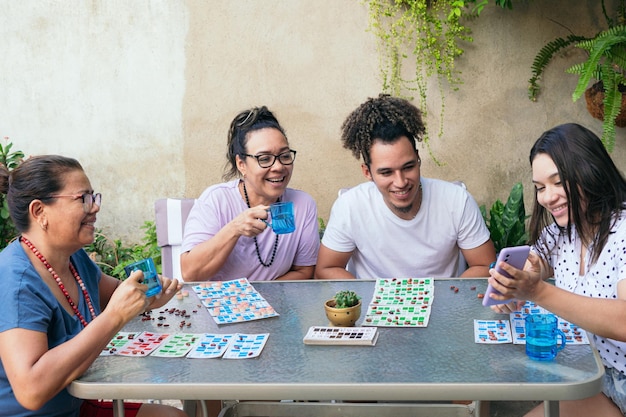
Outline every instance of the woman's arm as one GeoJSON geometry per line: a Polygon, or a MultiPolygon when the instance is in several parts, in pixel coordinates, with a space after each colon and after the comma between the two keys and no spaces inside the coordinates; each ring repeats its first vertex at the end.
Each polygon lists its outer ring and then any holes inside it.
{"type": "Polygon", "coordinates": [[[211,279],[223,266],[236,244],[240,236],[254,237],[263,231],[268,226],[261,219],[266,219],[268,206],[260,205],[247,210],[241,213],[230,222],[223,227],[211,238],[193,247],[190,251],[186,252],[181,255],[181,268],[182,276],[184,281],[203,281],[211,279]]]}
{"type": "Polygon", "coordinates": [[[86,371],[115,334],[130,320],[146,309],[145,286],[140,284],[141,274],[135,273],[122,283],[100,315],[93,320],[77,335],[70,340],[49,350],[46,333],[20,328],[11,329],[0,333],[0,356],[8,378],[17,399],[25,408],[33,410],[38,409],[74,380],[86,371]]]}

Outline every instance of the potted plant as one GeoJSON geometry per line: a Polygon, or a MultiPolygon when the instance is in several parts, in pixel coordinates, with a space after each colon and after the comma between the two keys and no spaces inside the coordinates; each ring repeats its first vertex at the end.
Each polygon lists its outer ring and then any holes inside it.
{"type": "Polygon", "coordinates": [[[540,89],[538,81],[546,67],[555,55],[564,49],[575,45],[587,52],[587,59],[583,62],[574,65],[567,69],[567,73],[575,74],[579,76],[577,85],[572,95],[572,100],[577,101],[584,93],[587,103],[587,107],[591,115],[603,121],[602,141],[609,152],[613,150],[615,138],[615,125],[622,127],[626,126],[626,112],[621,116],[622,103],[626,104],[623,94],[625,90],[626,72],[626,28],[625,24],[626,6],[626,0],[618,0],[614,18],[608,15],[604,0],[602,0],[602,11],[608,27],[591,38],[572,34],[565,38],[560,37],[550,42],[543,47],[536,56],[531,67],[532,75],[529,81],[529,98],[535,102],[540,89]],[[596,82],[589,86],[592,79],[596,82]]]}
{"type": "Polygon", "coordinates": [[[504,248],[526,244],[528,239],[525,222],[528,217],[525,213],[523,187],[521,183],[516,183],[512,188],[505,205],[498,198],[492,206],[488,214],[484,205],[480,205],[480,210],[487,226],[490,231],[490,236],[494,244],[497,254],[504,248]]]}
{"type": "Polygon", "coordinates": [[[349,327],[354,326],[356,322],[359,318],[361,313],[361,299],[354,291],[346,290],[342,290],[337,292],[333,298],[326,301],[324,306],[325,308],[326,315],[332,325],[340,327],[349,327]]]}

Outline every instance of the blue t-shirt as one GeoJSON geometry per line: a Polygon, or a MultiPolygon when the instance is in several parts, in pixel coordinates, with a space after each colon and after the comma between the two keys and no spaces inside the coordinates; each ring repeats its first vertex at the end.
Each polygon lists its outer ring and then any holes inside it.
{"type": "MultiPolygon", "coordinates": [[[[16,328],[26,329],[46,333],[48,338],[48,348],[52,349],[77,335],[83,327],[79,319],[69,314],[57,300],[47,285],[31,263],[18,240],[7,246],[0,254],[0,274],[2,286],[0,293],[0,332],[16,328]]],[[[78,416],[80,406],[82,401],[72,396],[64,389],[39,410],[35,411],[27,410],[18,403],[8,380],[4,367],[0,362],[0,416],[34,416],[61,417],[78,416]]],[[[90,296],[96,315],[100,313],[98,284],[101,277],[101,271],[82,248],[71,256],[71,261],[85,285],[90,296]]],[[[92,319],[82,292],[79,292],[78,309],[88,323],[92,319]]]]}

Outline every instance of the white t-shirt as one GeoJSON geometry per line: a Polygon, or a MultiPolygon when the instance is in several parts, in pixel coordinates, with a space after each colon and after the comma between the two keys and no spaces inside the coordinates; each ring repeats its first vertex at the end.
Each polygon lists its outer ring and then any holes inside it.
{"type": "Polygon", "coordinates": [[[363,183],[345,192],[335,201],[322,242],[327,248],[339,252],[353,252],[351,259],[351,270],[357,278],[449,277],[456,276],[460,248],[473,249],[484,243],[491,237],[476,202],[464,188],[448,182],[421,177],[422,201],[420,209],[413,220],[403,220],[393,213],[385,203],[381,194],[373,182],[363,183]]]}

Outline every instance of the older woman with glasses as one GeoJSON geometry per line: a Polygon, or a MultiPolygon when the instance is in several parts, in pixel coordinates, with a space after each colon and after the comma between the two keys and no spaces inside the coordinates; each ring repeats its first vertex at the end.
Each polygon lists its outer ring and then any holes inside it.
{"type": "Polygon", "coordinates": [[[229,130],[226,172],[224,178],[227,182],[214,185],[206,189],[196,201],[186,222],[181,257],[182,276],[185,281],[227,280],[245,277],[251,280],[268,280],[281,279],[288,280],[309,279],[313,277],[319,244],[316,202],[307,193],[287,187],[292,175],[296,152],[290,148],[285,132],[273,114],[265,106],[240,112],[232,122],[229,130]],[[296,231],[286,234],[275,234],[266,222],[270,205],[277,202],[293,202],[296,231]]]}
{"type": "MultiPolygon", "coordinates": [[[[118,331],[130,320],[146,310],[162,306],[177,292],[181,284],[167,278],[162,278],[163,292],[159,297],[146,298],[147,286],[142,284],[142,272],[136,272],[123,282],[103,273],[82,248],[94,241],[96,215],[100,211],[101,195],[93,192],[90,182],[77,160],[60,156],[48,155],[29,158],[10,172],[0,164],[0,191],[5,195],[11,217],[20,235],[0,253],[0,275],[4,284],[0,296],[0,414],[14,416],[79,416],[82,401],[71,396],[66,389],[70,382],[85,372],[118,331]]],[[[186,416],[181,410],[167,406],[143,404],[136,416],[186,416]]]]}

